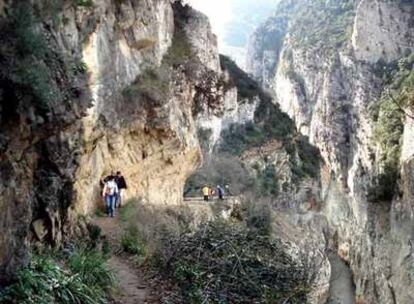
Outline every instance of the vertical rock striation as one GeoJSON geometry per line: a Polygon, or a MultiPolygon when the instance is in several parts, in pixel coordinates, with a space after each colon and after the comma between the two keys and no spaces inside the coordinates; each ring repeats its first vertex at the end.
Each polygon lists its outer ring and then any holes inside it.
{"type": "MultiPolygon", "coordinates": [[[[254,33],[249,56],[249,70],[274,96],[281,109],[288,113],[301,133],[309,136],[310,141],[320,149],[325,165],[321,175],[323,211],[327,218],[331,234],[338,236],[338,248],[348,248],[341,251],[343,258],[349,261],[353,271],[359,300],[364,303],[412,303],[414,299],[410,290],[414,287],[411,278],[414,273],[410,262],[414,256],[411,246],[413,234],[413,193],[412,182],[413,178],[412,119],[408,115],[400,120],[404,130],[399,136],[399,122],[392,129],[395,134],[379,133],[382,115],[389,115],[384,124],[391,124],[393,117],[399,117],[398,112],[383,112],[388,94],[389,85],[395,72],[386,73],[390,70],[395,71],[397,61],[408,60],[407,75],[413,70],[412,61],[406,57],[414,52],[413,31],[414,7],[412,1],[380,1],[362,0],[338,2],[298,1],[295,5],[288,1],[282,2],[281,10],[254,33]],[[385,159],[389,159],[390,155],[398,155],[391,163],[396,163],[398,174],[388,173],[385,159]],[[388,195],[371,195],[378,192],[389,191],[388,195]],[[376,115],[374,109],[379,107],[380,121],[376,115]],[[398,136],[394,144],[390,144],[392,136],[398,136]],[[317,23],[321,18],[325,20],[324,24],[317,23]],[[389,182],[380,182],[387,177],[389,182]]],[[[391,89],[397,92],[397,87],[391,89]]]]}
{"type": "MultiPolygon", "coordinates": [[[[45,1],[26,3],[19,1],[5,1],[0,3],[1,50],[0,97],[0,224],[2,231],[0,238],[0,283],[9,280],[16,268],[26,263],[29,245],[35,241],[58,245],[75,232],[76,216],[91,212],[101,203],[99,182],[102,176],[113,170],[121,170],[128,181],[127,195],[140,197],[151,204],[176,204],[181,202],[185,180],[200,165],[202,157],[197,134],[197,108],[228,107],[221,104],[229,98],[231,107],[237,107],[237,95],[228,93],[226,98],[216,98],[215,88],[224,88],[226,82],[220,67],[216,41],[206,17],[188,7],[167,0],[127,1],[105,0],[91,5],[81,4],[75,1],[63,1],[54,6],[45,1]]],[[[228,92],[235,92],[228,84],[228,92]]]]}

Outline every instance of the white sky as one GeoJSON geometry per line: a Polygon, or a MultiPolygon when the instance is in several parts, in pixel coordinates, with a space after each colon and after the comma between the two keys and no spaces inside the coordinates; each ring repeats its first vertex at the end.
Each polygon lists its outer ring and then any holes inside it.
{"type": "Polygon", "coordinates": [[[222,44],[224,35],[225,33],[226,23],[232,19],[232,1],[228,0],[186,0],[190,5],[196,9],[202,12],[209,17],[214,33],[218,36],[219,44],[222,44]]]}

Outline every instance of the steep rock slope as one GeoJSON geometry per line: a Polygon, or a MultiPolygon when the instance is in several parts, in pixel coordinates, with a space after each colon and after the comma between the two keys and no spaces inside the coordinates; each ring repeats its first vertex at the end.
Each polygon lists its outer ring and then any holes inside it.
{"type": "Polygon", "coordinates": [[[96,5],[92,2],[64,1],[52,5],[47,1],[24,3],[17,1],[1,2],[1,48],[0,165],[2,177],[0,183],[0,224],[3,232],[0,238],[0,282],[7,281],[17,266],[26,263],[29,244],[39,241],[58,245],[77,230],[74,224],[78,215],[90,212],[101,203],[99,179],[111,170],[121,170],[129,182],[128,196],[137,196],[152,204],[172,204],[181,202],[184,182],[200,163],[202,156],[197,136],[195,118],[196,108],[222,101],[215,99],[215,88],[225,85],[220,69],[215,39],[205,16],[187,7],[165,0],[140,1],[136,0],[119,1],[105,0],[96,5]]]}
{"type": "Polygon", "coordinates": [[[410,264],[414,255],[411,247],[413,226],[413,188],[412,118],[409,114],[412,106],[413,68],[413,34],[414,6],[411,1],[284,1],[277,13],[255,32],[251,39],[249,63],[249,70],[274,96],[281,108],[289,114],[302,134],[308,135],[312,143],[320,149],[325,165],[322,174],[322,211],[328,219],[331,233],[335,235],[343,258],[349,261],[353,271],[359,300],[364,303],[410,303],[414,301],[411,291],[413,270],[410,264]]]}

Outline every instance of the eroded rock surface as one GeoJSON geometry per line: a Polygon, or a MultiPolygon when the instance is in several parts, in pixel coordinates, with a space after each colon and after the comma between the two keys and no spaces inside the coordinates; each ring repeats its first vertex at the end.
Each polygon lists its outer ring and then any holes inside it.
{"type": "MultiPolygon", "coordinates": [[[[201,162],[202,157],[197,135],[196,108],[204,103],[210,108],[215,104],[222,108],[224,97],[217,99],[213,88],[225,87],[225,77],[221,71],[216,39],[205,16],[189,8],[168,0],[128,1],[105,0],[93,5],[83,5],[70,1],[51,7],[44,0],[34,4],[11,1],[1,2],[2,54],[0,82],[1,86],[0,126],[0,224],[2,231],[0,238],[0,281],[7,281],[18,266],[26,263],[29,243],[41,241],[58,245],[75,232],[76,216],[91,213],[101,202],[99,181],[112,170],[121,170],[128,182],[127,197],[139,197],[151,204],[176,204],[181,202],[184,182],[201,162]]],[[[228,103],[237,108],[237,94],[230,94],[228,103]]],[[[229,85],[227,90],[235,92],[229,85]]]]}
{"type": "MultiPolygon", "coordinates": [[[[338,5],[336,13],[331,13],[335,3],[323,4],[313,1],[282,2],[281,15],[277,14],[256,31],[252,39],[249,71],[268,89],[272,92],[282,110],[289,114],[302,134],[308,135],[311,142],[319,148],[325,165],[321,173],[322,192],[320,197],[322,212],[327,218],[329,231],[336,243],[335,247],[350,264],[354,274],[357,299],[363,303],[410,303],[414,301],[413,296],[412,267],[407,264],[413,259],[413,251],[409,249],[413,236],[413,214],[412,161],[414,157],[412,149],[412,120],[408,115],[402,119],[404,131],[397,141],[401,141],[402,153],[398,153],[397,164],[400,178],[391,178],[389,182],[399,182],[389,195],[373,198],[371,191],[384,170],[382,162],[383,148],[376,137],[378,126],[377,119],[372,116],[372,109],[383,102],[387,85],[378,69],[385,69],[386,63],[396,62],[413,53],[413,25],[414,7],[411,1],[363,1],[345,1],[338,5]],[[317,18],[323,18],[331,28],[348,29],[338,36],[338,32],[326,32],[326,28],[318,27],[317,18]],[[304,32],[303,22],[308,24],[304,32]],[[332,14],[337,14],[332,20],[332,14]]],[[[409,65],[407,73],[414,68],[409,65]]]]}

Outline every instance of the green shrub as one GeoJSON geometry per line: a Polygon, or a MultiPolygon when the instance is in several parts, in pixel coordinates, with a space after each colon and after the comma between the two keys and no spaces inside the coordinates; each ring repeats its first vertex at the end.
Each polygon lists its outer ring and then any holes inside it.
{"type": "Polygon", "coordinates": [[[315,178],[319,175],[322,158],[319,149],[309,143],[309,139],[303,136],[299,136],[295,141],[297,150],[298,157],[299,159],[294,161],[294,168],[296,168],[298,174],[297,175],[302,177],[307,176],[315,178]]]}
{"type": "Polygon", "coordinates": [[[199,128],[197,131],[198,138],[200,143],[200,145],[203,151],[209,151],[211,147],[210,143],[210,139],[212,135],[212,130],[210,129],[205,129],[199,128]]]}
{"type": "Polygon", "coordinates": [[[87,228],[89,233],[89,238],[91,242],[92,247],[96,247],[97,245],[101,240],[102,233],[102,229],[98,226],[93,224],[87,224],[87,228]]]}
{"type": "Polygon", "coordinates": [[[311,48],[330,51],[343,46],[350,40],[352,33],[352,29],[355,13],[355,7],[353,1],[350,0],[342,1],[333,0],[335,1],[316,0],[305,3],[302,2],[296,6],[295,10],[291,14],[290,30],[295,45],[304,48],[311,48]]]}
{"type": "Polygon", "coordinates": [[[80,248],[73,253],[70,257],[68,261],[68,265],[71,271],[75,274],[81,277],[83,282],[95,290],[99,290],[107,293],[115,282],[116,278],[112,270],[108,268],[106,262],[108,257],[104,255],[96,249],[91,250],[84,248],[80,248]]]}
{"type": "Polygon", "coordinates": [[[255,121],[243,125],[239,124],[235,124],[221,133],[222,141],[218,149],[219,152],[228,153],[235,155],[240,155],[247,149],[260,146],[273,139],[277,139],[282,141],[289,140],[292,136],[294,132],[294,125],[291,119],[269,100],[262,100],[255,112],[255,121]]]}
{"type": "Polygon", "coordinates": [[[87,7],[89,8],[94,6],[94,1],[92,0],[75,0],[76,2],[75,4],[78,6],[83,7],[87,7]]]}
{"type": "Polygon", "coordinates": [[[163,245],[162,238],[167,235],[176,236],[189,231],[190,224],[193,221],[191,212],[185,207],[178,207],[174,209],[144,205],[140,200],[130,200],[121,210],[120,216],[121,222],[125,232],[121,241],[122,246],[125,251],[138,256],[151,262],[161,259],[161,256],[168,256],[171,251],[163,245]]]}
{"type": "Polygon", "coordinates": [[[274,165],[268,165],[270,166],[266,166],[264,170],[260,170],[258,171],[257,180],[257,188],[256,192],[261,195],[268,196],[277,196],[279,188],[278,179],[276,173],[276,169],[274,165]]]}
{"type": "Polygon", "coordinates": [[[139,233],[136,227],[132,226],[131,226],[126,229],[126,230],[123,235],[121,240],[121,244],[124,251],[130,254],[144,256],[146,251],[145,247],[139,235],[139,233]]]}
{"type": "Polygon", "coordinates": [[[145,100],[151,102],[151,104],[161,104],[167,101],[170,88],[170,73],[168,69],[166,70],[162,68],[150,68],[145,70],[142,74],[138,76],[134,83],[124,89],[122,93],[124,97],[128,100],[145,100]]]}
{"type": "Polygon", "coordinates": [[[42,63],[33,61],[28,61],[24,60],[22,65],[16,67],[15,78],[14,76],[15,83],[23,86],[30,87],[33,93],[41,108],[47,108],[48,104],[56,100],[63,99],[60,91],[53,82],[50,81],[51,76],[50,76],[48,67],[42,63]]]}
{"type": "Polygon", "coordinates": [[[172,43],[165,56],[164,56],[162,64],[166,67],[176,67],[183,64],[188,61],[194,59],[194,55],[192,49],[192,47],[184,30],[177,27],[175,30],[173,38],[172,43]]]}
{"type": "Polygon", "coordinates": [[[379,102],[370,107],[370,113],[375,122],[374,129],[374,140],[380,150],[378,162],[379,167],[377,176],[375,176],[371,186],[368,190],[368,199],[373,202],[386,201],[391,201],[397,189],[397,184],[399,176],[399,168],[405,117],[407,109],[414,109],[414,72],[412,68],[414,64],[414,55],[400,60],[386,67],[394,66],[394,70],[387,68],[386,86],[379,102]]]}
{"type": "Polygon", "coordinates": [[[75,252],[68,260],[68,268],[61,262],[50,256],[44,256],[34,255],[28,267],[19,270],[16,275],[16,282],[12,285],[3,290],[0,294],[0,303],[39,304],[61,303],[64,304],[92,304],[107,303],[106,293],[114,282],[114,277],[111,271],[106,267],[105,260],[99,252],[95,251],[80,250],[75,252]]]}
{"type": "Polygon", "coordinates": [[[47,45],[43,35],[42,34],[35,25],[37,19],[30,4],[21,2],[13,9],[11,17],[11,21],[13,33],[16,39],[16,49],[19,55],[23,57],[32,55],[40,59],[45,57],[48,51],[47,45]]]}
{"type": "Polygon", "coordinates": [[[191,226],[194,219],[185,210],[148,206],[136,201],[131,201],[126,205],[129,209],[125,211],[121,210],[121,220],[126,229],[125,243],[134,255],[140,254],[141,248],[145,246],[145,260],[152,262],[148,265],[178,286],[178,290],[172,291],[169,298],[162,299],[170,303],[306,303],[306,295],[309,290],[308,270],[289,256],[286,244],[270,238],[271,222],[270,211],[266,204],[251,203],[244,221],[236,222],[219,220],[196,226],[191,226]]]}
{"type": "Polygon", "coordinates": [[[242,211],[241,218],[245,221],[247,226],[251,231],[259,234],[260,235],[269,236],[272,231],[272,218],[271,203],[268,201],[263,199],[258,199],[256,195],[249,194],[242,202],[242,211]]]}
{"type": "Polygon", "coordinates": [[[10,83],[11,90],[16,92],[14,102],[17,108],[21,103],[29,101],[35,106],[36,114],[43,115],[51,108],[53,104],[70,100],[76,92],[81,91],[79,87],[80,75],[85,73],[86,67],[84,63],[78,61],[73,70],[71,64],[67,64],[70,60],[54,48],[56,42],[52,39],[48,40],[45,33],[50,30],[43,25],[51,12],[42,10],[51,2],[58,10],[61,5],[61,0],[52,1],[44,0],[33,5],[28,2],[21,1],[9,8],[7,22],[3,22],[2,35],[0,39],[1,48],[0,55],[4,60],[1,61],[1,80],[10,83]]]}
{"type": "Polygon", "coordinates": [[[229,87],[236,86],[238,91],[238,95],[239,99],[251,99],[257,96],[258,97],[263,93],[258,83],[249,76],[241,69],[237,65],[234,61],[227,56],[220,54],[220,62],[222,70],[227,71],[231,77],[230,82],[227,86],[229,87]]]}

